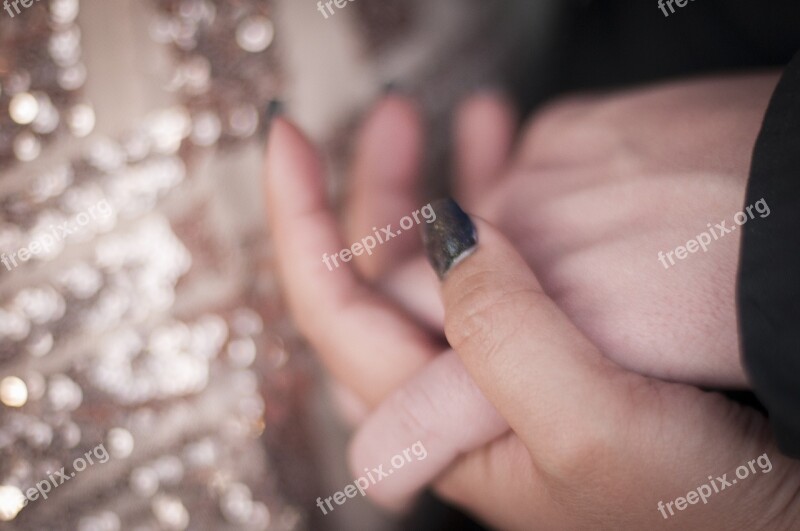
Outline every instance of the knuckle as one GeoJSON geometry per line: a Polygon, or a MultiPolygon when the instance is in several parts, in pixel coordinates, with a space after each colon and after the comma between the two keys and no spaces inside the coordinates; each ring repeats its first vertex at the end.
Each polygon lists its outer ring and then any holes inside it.
{"type": "Polygon", "coordinates": [[[467,289],[461,290],[457,298],[445,314],[445,334],[452,347],[458,351],[464,349],[468,350],[477,349],[484,350],[491,346],[495,339],[494,315],[498,308],[503,302],[500,294],[492,287],[489,271],[471,274],[461,282],[467,289]]]}
{"type": "Polygon", "coordinates": [[[591,159],[604,160],[608,154],[634,141],[623,126],[625,113],[624,108],[615,97],[599,97],[573,96],[547,105],[534,116],[524,135],[523,144],[526,155],[523,160],[532,164],[562,161],[575,163],[591,159]]]}
{"type": "Polygon", "coordinates": [[[456,466],[452,467],[444,474],[437,479],[433,486],[438,495],[451,504],[461,507],[473,507],[485,497],[484,489],[490,488],[498,470],[503,470],[503,467],[495,466],[502,463],[493,462],[492,458],[496,452],[491,445],[478,451],[471,452],[461,457],[456,466]]]}
{"type": "Polygon", "coordinates": [[[493,468],[488,455],[490,450],[483,449],[465,455],[451,468],[437,479],[433,485],[435,491],[442,499],[451,504],[460,507],[470,507],[474,508],[485,503],[487,490],[492,488],[498,468],[493,468]]]}
{"type": "Polygon", "coordinates": [[[567,487],[577,487],[592,482],[592,478],[604,477],[602,470],[615,450],[613,442],[615,438],[605,429],[572,429],[568,431],[560,429],[558,434],[552,434],[548,446],[548,450],[542,455],[543,461],[543,468],[555,484],[567,487]]]}
{"type": "Polygon", "coordinates": [[[502,345],[518,331],[523,322],[528,320],[538,305],[538,301],[545,296],[542,292],[521,286],[517,278],[511,277],[498,281],[498,275],[492,271],[480,271],[469,275],[461,281],[456,298],[448,307],[445,318],[445,334],[452,348],[460,352],[482,352],[487,359],[497,352],[502,345]]]}
{"type": "Polygon", "coordinates": [[[532,141],[538,138],[547,137],[553,134],[566,132],[573,128],[583,120],[593,100],[585,96],[573,96],[564,97],[546,104],[532,117],[528,131],[528,140],[532,141]]]}
{"type": "Polygon", "coordinates": [[[433,483],[434,490],[443,499],[456,506],[470,508],[479,512],[487,513],[495,509],[492,493],[500,492],[507,487],[509,471],[513,472],[515,479],[526,485],[532,484],[537,476],[531,456],[523,441],[512,432],[508,432],[505,436],[495,440],[487,446],[464,455],[433,483]]]}
{"type": "Polygon", "coordinates": [[[440,440],[436,419],[440,418],[438,414],[439,406],[437,402],[426,389],[420,386],[407,386],[396,391],[391,397],[389,406],[395,418],[402,433],[407,433],[413,439],[424,440],[426,445],[435,446],[434,441],[440,440]]]}

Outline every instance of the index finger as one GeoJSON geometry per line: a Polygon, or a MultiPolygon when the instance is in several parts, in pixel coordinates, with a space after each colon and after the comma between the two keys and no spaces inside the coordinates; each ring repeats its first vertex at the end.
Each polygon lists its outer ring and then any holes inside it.
{"type": "Polygon", "coordinates": [[[361,283],[347,262],[332,271],[323,263],[323,255],[343,246],[334,217],[327,204],[321,161],[305,136],[285,118],[274,118],[269,135],[265,168],[266,172],[265,183],[269,223],[273,232],[278,268],[285,285],[289,305],[300,329],[319,352],[325,364],[337,378],[370,404],[374,404],[402,382],[436,352],[434,341],[410,319],[402,314],[380,295],[361,283]]]}

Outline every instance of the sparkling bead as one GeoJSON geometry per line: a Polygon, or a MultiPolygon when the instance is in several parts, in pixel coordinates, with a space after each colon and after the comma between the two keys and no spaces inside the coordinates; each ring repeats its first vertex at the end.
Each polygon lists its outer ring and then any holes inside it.
{"type": "Polygon", "coordinates": [[[8,376],[0,380],[0,402],[9,407],[14,407],[18,408],[24,406],[28,399],[28,389],[26,384],[22,379],[15,376],[8,376]]]}
{"type": "Polygon", "coordinates": [[[271,44],[274,37],[274,29],[272,21],[266,17],[258,16],[251,16],[239,23],[236,32],[236,42],[242,49],[248,52],[255,53],[263,51],[271,44]]]}

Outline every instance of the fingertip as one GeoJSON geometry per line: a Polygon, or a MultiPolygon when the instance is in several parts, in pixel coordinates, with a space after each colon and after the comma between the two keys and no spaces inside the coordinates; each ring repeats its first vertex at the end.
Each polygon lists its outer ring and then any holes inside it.
{"type": "Polygon", "coordinates": [[[514,103],[506,92],[498,88],[490,88],[476,92],[465,99],[458,107],[456,114],[455,125],[457,134],[470,130],[474,125],[486,125],[486,122],[498,121],[501,125],[511,128],[515,126],[517,116],[514,103]]]}
{"type": "Polygon", "coordinates": [[[316,150],[303,132],[294,123],[284,116],[277,116],[271,122],[266,151],[267,167],[271,175],[280,174],[280,170],[293,169],[298,163],[311,158],[316,162],[317,156],[316,150]]]}
{"type": "MultiPolygon", "coordinates": [[[[344,219],[345,235],[347,240],[356,241],[375,231],[375,227],[396,225],[400,219],[419,207],[418,194],[420,171],[423,158],[423,143],[424,133],[421,115],[415,102],[404,94],[392,93],[381,98],[369,113],[359,131],[348,186],[348,196],[344,219]]],[[[401,237],[389,246],[382,246],[368,258],[360,258],[353,263],[363,279],[374,281],[399,261],[405,259],[417,248],[418,242],[413,238],[401,237]]]]}
{"type": "Polygon", "coordinates": [[[420,120],[421,112],[419,106],[415,99],[397,90],[393,90],[385,93],[379,98],[370,112],[369,119],[375,119],[387,114],[392,114],[394,118],[398,118],[409,121],[411,123],[416,123],[420,120]]]}
{"type": "Polygon", "coordinates": [[[517,126],[517,113],[511,99],[500,89],[490,89],[474,94],[461,103],[456,112],[453,128],[455,143],[455,163],[457,178],[457,195],[470,208],[479,203],[481,198],[500,175],[511,153],[517,126]]]}
{"type": "Polygon", "coordinates": [[[271,213],[280,214],[284,216],[301,214],[321,208],[327,201],[322,162],[316,149],[303,132],[285,116],[277,116],[271,122],[265,155],[265,177],[267,198],[271,213]]]}
{"type": "Polygon", "coordinates": [[[452,198],[444,198],[431,203],[435,216],[433,222],[425,225],[423,229],[423,242],[428,259],[440,279],[444,279],[445,275],[458,263],[471,253],[477,244],[477,235],[475,227],[469,215],[464,212],[458,204],[452,198]]]}
{"type": "Polygon", "coordinates": [[[470,262],[468,269],[484,268],[504,273],[525,272],[538,287],[538,282],[527,264],[510,242],[496,229],[491,224],[479,217],[465,212],[453,198],[444,198],[431,203],[436,216],[433,222],[423,227],[423,241],[428,259],[442,282],[446,286],[454,270],[463,262],[470,262]],[[480,254],[479,258],[471,258],[476,254],[480,254]]]}
{"type": "Polygon", "coordinates": [[[382,97],[368,114],[360,131],[357,146],[357,164],[378,169],[378,176],[384,181],[407,185],[416,182],[418,164],[421,158],[423,138],[423,130],[421,113],[415,101],[402,93],[393,92],[382,97]],[[394,171],[388,171],[389,167],[386,163],[391,159],[394,171]]]}

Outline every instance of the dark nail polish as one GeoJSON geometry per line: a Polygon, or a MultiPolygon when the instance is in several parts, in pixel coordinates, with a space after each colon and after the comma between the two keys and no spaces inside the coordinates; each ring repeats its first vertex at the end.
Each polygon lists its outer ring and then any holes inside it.
{"type": "Polygon", "coordinates": [[[268,134],[273,120],[278,116],[282,115],[284,111],[284,107],[283,102],[277,99],[271,99],[263,115],[263,128],[264,134],[268,134]]]}
{"type": "Polygon", "coordinates": [[[394,93],[400,92],[398,83],[395,81],[390,81],[383,84],[381,91],[383,95],[395,94],[394,93]]]}
{"type": "Polygon", "coordinates": [[[381,92],[382,96],[395,95],[409,97],[414,97],[415,93],[413,87],[402,81],[392,80],[384,83],[381,88],[381,92]]]}
{"type": "Polygon", "coordinates": [[[428,258],[440,279],[457,263],[474,249],[477,243],[477,236],[474,224],[469,217],[454,200],[447,198],[433,202],[431,205],[436,215],[435,222],[423,225],[423,241],[428,258]]]}

